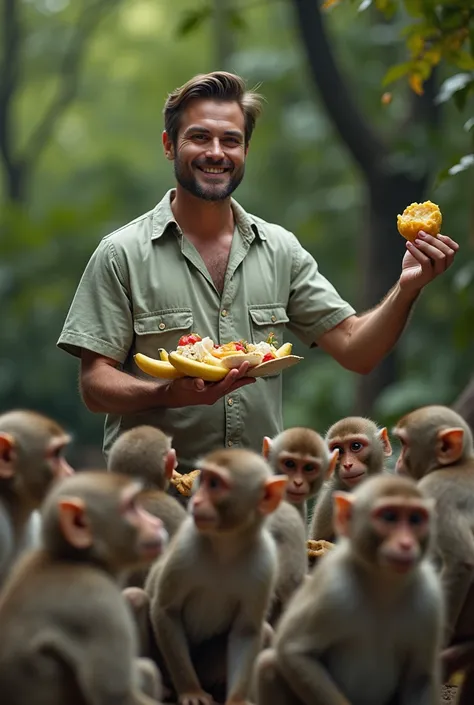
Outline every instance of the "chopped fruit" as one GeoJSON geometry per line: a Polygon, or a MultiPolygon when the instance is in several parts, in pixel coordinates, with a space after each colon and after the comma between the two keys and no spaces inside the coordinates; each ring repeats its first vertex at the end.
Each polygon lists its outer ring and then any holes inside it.
{"type": "Polygon", "coordinates": [[[269,345],[272,345],[276,347],[278,345],[273,332],[271,332],[268,337],[266,341],[269,345]]]}
{"type": "Polygon", "coordinates": [[[275,356],[270,352],[266,354],[265,355],[262,360],[262,363],[267,362],[267,361],[275,359],[275,356]]]}
{"type": "Polygon", "coordinates": [[[180,338],[178,342],[178,346],[192,345],[197,342],[202,340],[201,336],[195,333],[190,333],[192,334],[185,335],[180,338]]]}

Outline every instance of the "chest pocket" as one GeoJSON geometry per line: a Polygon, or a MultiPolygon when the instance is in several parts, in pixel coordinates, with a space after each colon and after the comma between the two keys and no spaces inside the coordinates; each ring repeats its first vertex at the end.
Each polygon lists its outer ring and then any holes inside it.
{"type": "Polygon", "coordinates": [[[289,320],[287,315],[285,306],[278,304],[264,304],[260,305],[254,305],[249,307],[249,313],[251,321],[252,343],[258,343],[264,341],[269,337],[270,333],[274,333],[278,346],[280,346],[285,342],[284,338],[286,325],[289,320]]]}
{"type": "Polygon", "coordinates": [[[163,348],[169,351],[176,349],[179,339],[183,334],[192,332],[193,320],[192,309],[181,308],[179,309],[167,309],[135,316],[133,321],[135,336],[135,351],[156,358],[158,357],[158,348],[163,348]]]}

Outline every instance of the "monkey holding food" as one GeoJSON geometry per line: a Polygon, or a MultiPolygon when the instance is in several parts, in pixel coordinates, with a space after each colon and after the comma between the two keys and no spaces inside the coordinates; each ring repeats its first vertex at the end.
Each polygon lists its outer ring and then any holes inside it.
{"type": "Polygon", "coordinates": [[[46,498],[42,510],[43,547],[23,557],[12,572],[0,597],[0,691],[3,703],[18,705],[33,702],[37,705],[78,705],[106,703],[117,705],[152,705],[158,701],[160,688],[159,673],[152,662],[138,659],[135,628],[117,583],[121,572],[151,561],[162,552],[167,538],[161,521],[146,512],[139,504],[137,498],[142,488],[141,484],[124,476],[92,471],[79,473],[58,483],[46,498]]]}
{"type": "Polygon", "coordinates": [[[428,558],[432,532],[433,501],[423,495],[413,480],[387,474],[370,477],[350,493],[338,490],[333,494],[335,526],[338,538],[336,545],[315,568],[294,596],[276,630],[273,649],[262,651],[257,662],[255,684],[258,705],[438,705],[440,696],[439,655],[442,632],[443,607],[441,587],[435,571],[428,558]]]}

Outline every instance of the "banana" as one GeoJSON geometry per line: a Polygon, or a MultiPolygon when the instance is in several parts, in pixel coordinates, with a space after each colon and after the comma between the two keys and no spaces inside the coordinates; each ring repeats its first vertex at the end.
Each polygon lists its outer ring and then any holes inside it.
{"type": "Polygon", "coordinates": [[[168,362],[168,352],[163,348],[159,348],[158,351],[159,354],[159,358],[161,361],[168,362]]]}
{"type": "Polygon", "coordinates": [[[150,376],[166,379],[176,379],[185,376],[167,361],[159,360],[149,357],[141,353],[136,353],[134,357],[135,362],[139,368],[150,376]]]}
{"type": "Polygon", "coordinates": [[[169,354],[169,361],[182,375],[200,378],[205,381],[214,382],[222,380],[228,373],[228,369],[224,367],[197,361],[183,356],[174,351],[169,354]]]}
{"type": "Polygon", "coordinates": [[[292,344],[290,343],[284,343],[281,347],[277,349],[276,353],[275,353],[277,358],[285,357],[291,354],[292,350],[292,344]]]}
{"type": "Polygon", "coordinates": [[[261,353],[252,352],[248,353],[241,352],[237,352],[226,356],[222,358],[222,365],[229,369],[235,368],[240,366],[244,362],[249,362],[250,367],[254,367],[262,362],[263,356],[261,353]]]}

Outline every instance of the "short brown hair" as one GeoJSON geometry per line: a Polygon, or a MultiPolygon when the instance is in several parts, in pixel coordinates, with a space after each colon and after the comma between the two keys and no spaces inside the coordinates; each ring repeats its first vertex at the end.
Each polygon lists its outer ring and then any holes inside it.
{"type": "Polygon", "coordinates": [[[256,120],[262,111],[262,97],[254,91],[247,91],[244,80],[238,75],[222,71],[218,71],[210,73],[197,75],[168,95],[163,112],[166,131],[172,142],[176,143],[180,125],[180,119],[183,111],[191,100],[203,98],[238,102],[244,115],[245,121],[245,141],[248,145],[255,126],[256,120]]]}

